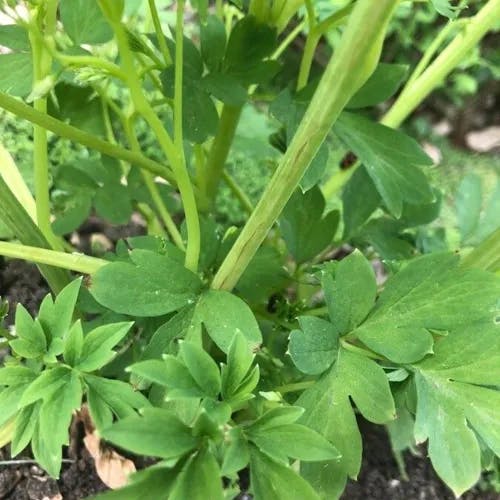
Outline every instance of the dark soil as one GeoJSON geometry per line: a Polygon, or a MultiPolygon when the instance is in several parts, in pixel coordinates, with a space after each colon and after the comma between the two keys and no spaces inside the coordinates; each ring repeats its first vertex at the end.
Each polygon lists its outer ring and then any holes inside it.
{"type": "MultiPolygon", "coordinates": [[[[415,456],[409,453],[405,455],[406,469],[410,481],[403,481],[392,454],[386,433],[383,427],[370,424],[361,419],[359,423],[363,434],[364,452],[363,465],[358,482],[350,482],[342,498],[348,500],[454,500],[454,495],[437,476],[424,453],[420,456],[415,456]]],[[[92,458],[79,442],[73,448],[70,461],[65,463],[59,480],[52,479],[33,463],[18,465],[0,466],[0,500],[80,500],[107,489],[96,474],[92,458]]],[[[19,301],[24,304],[32,313],[36,313],[41,300],[48,291],[35,266],[19,261],[11,261],[7,263],[0,261],[0,295],[9,300],[12,312],[19,301]]],[[[477,491],[467,492],[461,499],[466,500],[500,500],[500,493],[477,491]]],[[[0,460],[10,460],[10,455],[7,447],[0,451],[0,460]]],[[[16,458],[31,460],[30,456],[26,455],[16,458]]],[[[139,468],[144,464],[138,463],[139,468]]]]}

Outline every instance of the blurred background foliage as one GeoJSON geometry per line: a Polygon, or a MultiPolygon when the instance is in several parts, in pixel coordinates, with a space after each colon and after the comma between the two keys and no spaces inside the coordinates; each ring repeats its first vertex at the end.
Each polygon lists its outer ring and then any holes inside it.
{"type": "MultiPolygon", "coordinates": [[[[427,99],[404,125],[422,144],[435,161],[431,174],[443,192],[441,215],[428,228],[417,230],[420,250],[444,247],[450,248],[477,243],[484,234],[499,225],[500,191],[498,181],[500,174],[500,35],[498,31],[487,36],[476,50],[465,56],[461,65],[442,86],[427,99]]],[[[282,70],[270,83],[258,89],[252,102],[246,105],[229,158],[228,171],[253,202],[257,201],[277,162],[280,153],[270,145],[269,136],[279,129],[279,123],[268,114],[269,103],[280,90],[287,87],[297,73],[306,33],[306,26],[304,31],[284,53],[282,70]]],[[[402,2],[391,23],[383,54],[383,62],[402,63],[414,68],[438,31],[448,23],[448,18],[439,14],[430,2],[402,2]]],[[[0,110],[0,139],[13,156],[29,186],[33,188],[32,159],[32,126],[0,110]]],[[[50,135],[50,157],[53,178],[52,199],[56,213],[58,203],[67,204],[68,193],[64,192],[64,181],[59,182],[64,167],[75,166],[90,159],[88,150],[50,135]]],[[[246,217],[239,203],[224,184],[218,198],[219,216],[225,224],[240,224],[246,217]]],[[[318,77],[340,37],[339,30],[332,30],[321,42],[316,53],[312,75],[318,77]]],[[[147,1],[125,2],[129,18],[146,32],[152,31],[152,22],[148,15],[147,1]]],[[[141,145],[150,157],[161,158],[153,134],[143,124],[139,136],[141,145]]],[[[316,8],[321,19],[347,5],[350,0],[315,0],[316,8]]],[[[338,168],[344,152],[331,138],[328,175],[338,168]]],[[[196,44],[198,36],[198,27],[194,10],[187,11],[187,28],[196,44]]],[[[171,1],[166,1],[161,12],[162,22],[172,24],[175,16],[171,1]]],[[[472,15],[484,5],[485,0],[469,0],[464,15],[472,15]]],[[[89,110],[84,108],[71,110],[74,120],[88,119],[89,110]]],[[[293,21],[282,36],[284,37],[301,21],[300,17],[293,21]]],[[[329,206],[338,208],[341,202],[337,198],[329,200],[329,206]]],[[[112,89],[116,98],[120,100],[120,88],[112,89]]],[[[6,237],[5,228],[0,227],[0,237],[6,237]]],[[[385,110],[381,107],[373,112],[380,114],[385,110]]],[[[99,113],[99,109],[93,109],[92,113],[99,113]]]]}

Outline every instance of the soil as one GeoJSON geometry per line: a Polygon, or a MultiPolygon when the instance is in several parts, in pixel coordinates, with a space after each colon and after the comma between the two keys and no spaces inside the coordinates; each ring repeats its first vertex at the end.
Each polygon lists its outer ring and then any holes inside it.
{"type": "MultiPolygon", "coordinates": [[[[438,478],[424,452],[419,457],[409,453],[405,455],[406,470],[410,481],[403,481],[391,452],[387,436],[383,427],[373,425],[360,418],[360,427],[363,435],[364,453],[362,469],[358,481],[349,483],[342,500],[454,500],[454,495],[438,478]]],[[[60,478],[56,480],[49,477],[34,463],[16,465],[0,466],[0,499],[11,500],[80,500],[107,489],[95,472],[93,461],[84,447],[76,443],[66,458],[60,478]]],[[[31,313],[36,313],[40,302],[48,290],[35,266],[19,261],[10,261],[6,264],[0,260],[0,296],[9,300],[12,314],[17,302],[22,302],[31,313]]],[[[465,500],[500,500],[500,494],[494,492],[476,490],[464,494],[461,498],[465,500]]],[[[0,451],[0,460],[10,460],[8,446],[0,451]]],[[[22,460],[31,460],[30,454],[26,454],[16,458],[22,460]]],[[[244,493],[240,498],[251,499],[250,495],[244,493]]],[[[145,464],[136,463],[139,469],[145,464]]],[[[13,316],[9,316],[10,323],[13,316]]]]}

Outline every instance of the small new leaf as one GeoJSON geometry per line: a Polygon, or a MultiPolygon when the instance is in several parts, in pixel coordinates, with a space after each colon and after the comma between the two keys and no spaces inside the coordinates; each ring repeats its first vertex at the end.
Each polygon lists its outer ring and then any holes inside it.
{"type": "Polygon", "coordinates": [[[125,337],[134,322],[124,322],[100,326],[90,332],[85,336],[81,350],[81,354],[78,363],[76,367],[81,371],[91,372],[100,368],[109,362],[116,354],[112,348],[125,337]]]}

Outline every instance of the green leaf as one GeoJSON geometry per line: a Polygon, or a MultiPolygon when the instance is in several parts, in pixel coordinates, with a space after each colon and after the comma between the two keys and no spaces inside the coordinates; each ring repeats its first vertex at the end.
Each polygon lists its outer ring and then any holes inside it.
{"type": "Polygon", "coordinates": [[[101,268],[93,275],[91,291],[96,300],[103,305],[116,312],[142,317],[153,316],[160,316],[179,309],[194,300],[201,287],[200,279],[171,257],[144,250],[132,250],[129,255],[133,263],[119,262],[113,262],[101,268]]]}
{"type": "Polygon", "coordinates": [[[247,98],[247,91],[244,86],[239,83],[236,79],[231,76],[220,73],[211,73],[203,78],[202,83],[203,88],[210,94],[222,102],[230,106],[236,107],[243,106],[247,98]]]}
{"type": "Polygon", "coordinates": [[[31,53],[22,53],[0,54],[0,66],[2,70],[0,77],[0,91],[19,97],[25,97],[32,91],[33,75],[33,67],[31,53]]]}
{"type": "Polygon", "coordinates": [[[143,500],[145,490],[150,496],[156,500],[167,500],[172,487],[179,473],[178,466],[172,469],[165,466],[158,466],[146,468],[131,475],[127,486],[114,490],[108,491],[95,497],[89,497],[89,500],[143,500]]]}
{"type": "Polygon", "coordinates": [[[25,308],[20,304],[18,304],[16,310],[15,323],[17,339],[13,340],[9,342],[10,347],[19,355],[29,359],[38,357],[44,354],[47,349],[47,340],[42,327],[39,321],[33,319],[25,308]]]}
{"type": "Polygon", "coordinates": [[[290,252],[299,264],[314,257],[327,247],[332,241],[338,226],[339,215],[337,211],[330,212],[323,217],[326,202],[319,187],[315,186],[305,193],[296,191],[285,207],[279,222],[281,231],[290,252]]]}
{"type": "Polygon", "coordinates": [[[164,354],[170,352],[170,347],[172,343],[179,339],[183,338],[191,323],[195,309],[193,304],[182,309],[154,332],[142,355],[142,359],[160,358],[164,354]]]}
{"type": "Polygon", "coordinates": [[[437,342],[434,356],[414,365],[416,386],[418,395],[415,428],[415,437],[418,442],[429,440],[428,452],[434,467],[439,475],[453,490],[457,497],[470,488],[479,480],[481,469],[479,437],[496,455],[500,455],[500,422],[498,418],[498,408],[500,408],[500,394],[497,383],[500,379],[500,325],[491,321],[481,321],[474,324],[458,327],[437,342]]]}
{"type": "Polygon", "coordinates": [[[10,420],[14,416],[15,416],[19,409],[19,402],[27,385],[22,386],[16,386],[5,388],[2,390],[0,390],[0,407],[2,410],[0,413],[0,426],[2,426],[10,420]]]}
{"type": "Polygon", "coordinates": [[[277,37],[276,30],[265,24],[261,24],[252,16],[246,16],[237,22],[232,29],[227,45],[224,61],[224,67],[225,71],[238,79],[244,84],[257,83],[266,78],[269,73],[266,68],[270,68],[271,75],[274,70],[276,61],[271,61],[263,62],[264,57],[270,56],[276,45],[277,37]]]}
{"type": "Polygon", "coordinates": [[[80,358],[77,365],[77,370],[91,372],[97,370],[112,360],[116,353],[111,349],[126,336],[134,322],[123,322],[119,323],[109,324],[98,327],[87,334],[84,338],[80,358]]]}
{"type": "Polygon", "coordinates": [[[53,393],[59,390],[63,385],[67,384],[71,376],[71,370],[62,366],[56,366],[56,367],[44,370],[27,388],[22,396],[19,406],[22,407],[26,406],[40,399],[46,399],[51,397],[53,393]]]}
{"type": "Polygon", "coordinates": [[[338,329],[331,323],[322,319],[310,316],[304,316],[298,318],[300,326],[300,330],[294,330],[290,333],[288,350],[294,364],[301,372],[312,375],[320,374],[329,368],[336,358],[338,350],[338,329]]]}
{"type": "Polygon", "coordinates": [[[170,355],[166,355],[163,361],[157,360],[148,360],[133,364],[127,370],[141,377],[168,388],[169,390],[168,395],[169,399],[182,398],[200,398],[206,396],[204,389],[197,383],[184,363],[175,357],[170,355]]]}
{"type": "Polygon", "coordinates": [[[55,442],[59,447],[69,443],[69,428],[73,412],[81,407],[82,393],[82,386],[79,375],[76,371],[72,371],[66,382],[60,389],[52,393],[52,395],[44,400],[40,409],[40,430],[47,436],[47,440],[55,442]]]}
{"type": "Polygon", "coordinates": [[[331,321],[340,334],[345,334],[351,331],[364,320],[374,305],[377,293],[377,286],[374,271],[369,261],[364,257],[362,253],[357,250],[338,263],[335,269],[335,279],[329,274],[323,275],[323,287],[331,321]]]}
{"type": "MultiPolygon", "coordinates": [[[[200,74],[185,75],[183,79],[183,105],[182,109],[183,127],[186,139],[198,144],[205,142],[208,137],[215,135],[218,125],[219,117],[214,103],[207,91],[205,89],[200,74]]],[[[165,97],[174,98],[175,66],[170,66],[160,74],[165,97]]]]}
{"type": "Polygon", "coordinates": [[[367,221],[370,216],[380,204],[381,198],[371,178],[368,174],[365,167],[362,164],[354,173],[345,186],[342,194],[343,210],[344,234],[343,238],[347,238],[353,235],[358,228],[367,221]]]}
{"type": "Polygon", "coordinates": [[[284,266],[284,257],[276,248],[269,246],[261,246],[240,278],[236,286],[239,296],[251,303],[256,303],[266,301],[273,293],[285,288],[290,278],[284,266]]]}
{"type": "Polygon", "coordinates": [[[348,103],[347,108],[353,109],[370,107],[385,101],[393,95],[394,95],[407,75],[409,67],[407,65],[380,63],[374,72],[364,85],[358,90],[348,103]]]}
{"type": "Polygon", "coordinates": [[[50,437],[41,431],[39,419],[36,423],[31,442],[31,447],[34,458],[47,473],[54,478],[58,477],[62,460],[62,448],[50,440],[50,437]]]}
{"type": "Polygon", "coordinates": [[[53,477],[58,478],[62,462],[62,446],[69,443],[69,428],[73,412],[81,406],[82,388],[79,376],[76,372],[70,372],[63,386],[45,399],[41,405],[38,424],[34,432],[32,443],[32,448],[36,459],[43,468],[53,477]]]}
{"type": "Polygon", "coordinates": [[[84,380],[88,387],[88,397],[90,413],[99,430],[104,427],[104,423],[111,424],[109,411],[105,410],[105,405],[119,418],[123,418],[131,415],[135,415],[135,410],[150,406],[149,402],[140,392],[135,390],[130,384],[119,380],[113,380],[85,374],[84,380]]]}
{"type": "Polygon", "coordinates": [[[44,299],[40,307],[38,318],[45,332],[46,336],[50,339],[59,338],[63,338],[69,330],[72,322],[73,316],[81,285],[82,279],[80,278],[75,280],[64,288],[57,296],[54,302],[50,293],[44,299]]]}
{"type": "Polygon", "coordinates": [[[222,475],[227,477],[232,475],[243,469],[248,465],[250,458],[250,451],[248,443],[241,430],[242,429],[236,427],[229,431],[229,438],[225,441],[224,456],[221,471],[222,475]]]}
{"type": "Polygon", "coordinates": [[[133,208],[130,200],[128,187],[120,184],[107,184],[105,188],[97,189],[94,201],[94,205],[98,214],[113,224],[126,224],[129,220],[133,212],[133,208]]]}
{"type": "Polygon", "coordinates": [[[235,335],[240,331],[245,337],[249,345],[252,350],[256,349],[262,341],[262,336],[257,322],[253,313],[246,303],[239,298],[229,292],[221,291],[211,290],[202,295],[196,306],[193,322],[193,328],[197,328],[200,324],[204,325],[208,334],[221,350],[227,353],[230,345],[235,335]]]}
{"type": "Polygon", "coordinates": [[[449,17],[447,18],[453,19],[457,17],[459,9],[458,7],[454,7],[450,4],[450,0],[431,0],[432,3],[437,12],[444,16],[449,17]]]}
{"type": "Polygon", "coordinates": [[[245,337],[242,332],[237,332],[234,337],[229,347],[227,357],[227,365],[222,365],[222,394],[224,400],[230,400],[233,395],[237,393],[240,385],[244,380],[247,375],[254,360],[254,356],[245,337]]]}
{"type": "Polygon", "coordinates": [[[199,440],[193,436],[190,429],[171,413],[167,410],[155,408],[144,409],[143,416],[131,416],[120,420],[108,428],[103,430],[101,434],[107,440],[125,449],[141,455],[158,457],[166,459],[178,458],[195,448],[199,440]]]}
{"type": "MultiPolygon", "coordinates": [[[[57,101],[57,108],[49,105],[49,110],[50,114],[61,120],[67,120],[73,125],[85,131],[104,138],[106,133],[105,125],[102,113],[102,104],[100,98],[96,97],[93,87],[84,87],[64,82],[60,82],[56,86],[54,90],[57,101]]],[[[75,165],[70,171],[72,170],[81,168],[81,165],[75,165]]],[[[71,179],[74,183],[77,179],[71,179]]],[[[114,201],[120,203],[120,199],[114,201]]]]}
{"type": "Polygon", "coordinates": [[[87,44],[99,44],[107,42],[111,40],[113,36],[113,32],[107,21],[95,0],[61,0],[60,5],[60,15],[64,29],[76,45],[87,44]]]}
{"type": "Polygon", "coordinates": [[[15,52],[31,52],[31,47],[27,30],[23,27],[19,25],[13,24],[11,25],[4,25],[0,26],[0,46],[6,47],[10,49],[15,52]]]}
{"type": "Polygon", "coordinates": [[[259,431],[253,431],[251,427],[247,433],[249,438],[260,450],[276,460],[287,463],[287,458],[292,458],[307,461],[317,462],[337,459],[341,456],[336,448],[317,432],[301,424],[289,424],[259,431]]]}
{"type": "Polygon", "coordinates": [[[461,182],[455,197],[455,204],[457,215],[458,226],[462,242],[466,242],[471,237],[478,227],[482,208],[482,184],[481,177],[474,173],[468,173],[461,182]]]}
{"type": "Polygon", "coordinates": [[[40,403],[36,403],[29,405],[22,408],[17,415],[15,421],[15,428],[11,445],[11,455],[14,457],[23,451],[28,445],[32,438],[38,418],[38,416],[40,409],[40,403]]]}
{"type": "Polygon", "coordinates": [[[84,339],[82,326],[80,320],[79,320],[73,324],[65,338],[63,357],[66,363],[73,367],[77,364],[81,357],[84,339]]]}
{"type": "Polygon", "coordinates": [[[280,406],[269,410],[260,417],[251,425],[251,429],[262,433],[267,430],[295,423],[304,413],[304,409],[298,406],[280,406]]]}
{"type": "Polygon", "coordinates": [[[216,398],[221,389],[221,380],[219,368],[211,356],[200,347],[194,344],[187,342],[183,342],[180,347],[180,355],[189,372],[198,385],[208,397],[216,398]]]}
{"type": "Polygon", "coordinates": [[[170,500],[204,500],[208,499],[212,500],[223,500],[224,496],[220,469],[216,459],[206,447],[190,459],[180,474],[169,497],[170,500]]]}
{"type": "Polygon", "coordinates": [[[201,24],[200,29],[200,39],[201,53],[204,63],[211,72],[216,72],[220,70],[226,47],[226,32],[224,24],[216,15],[211,15],[207,17],[206,22],[201,24]]]}
{"type": "Polygon", "coordinates": [[[37,373],[36,373],[31,369],[27,367],[23,366],[9,366],[0,368],[0,385],[10,386],[23,385],[31,383],[37,377],[37,373]]]}
{"type": "Polygon", "coordinates": [[[374,183],[389,211],[396,217],[401,217],[404,202],[416,204],[428,203],[434,200],[434,196],[426,177],[420,167],[432,165],[432,161],[422,150],[416,141],[400,132],[371,121],[361,116],[350,113],[343,112],[334,126],[334,131],[347,146],[361,160],[374,183]]]}
{"type": "Polygon", "coordinates": [[[273,460],[263,453],[252,447],[250,464],[251,484],[254,500],[319,500],[319,496],[308,482],[287,466],[273,460]]]}
{"type": "Polygon", "coordinates": [[[457,327],[472,324],[482,319],[494,321],[496,305],[500,291],[498,282],[493,275],[479,270],[468,270],[458,267],[459,260],[456,255],[443,253],[428,255],[412,260],[407,266],[388,281],[373,310],[365,322],[355,331],[355,335],[370,348],[396,362],[405,363],[418,361],[433,350],[433,338],[430,331],[447,332],[457,327]]]}
{"type": "Polygon", "coordinates": [[[330,371],[300,396],[295,405],[305,408],[305,413],[299,422],[320,433],[339,450],[342,457],[340,461],[317,464],[302,464],[301,470],[304,477],[309,480],[323,498],[337,498],[343,490],[347,477],[356,478],[361,466],[362,443],[354,412],[350,402],[351,398],[362,415],[372,422],[380,424],[385,423],[395,418],[395,409],[387,378],[382,368],[373,361],[359,355],[340,349],[338,359],[330,371]]]}

